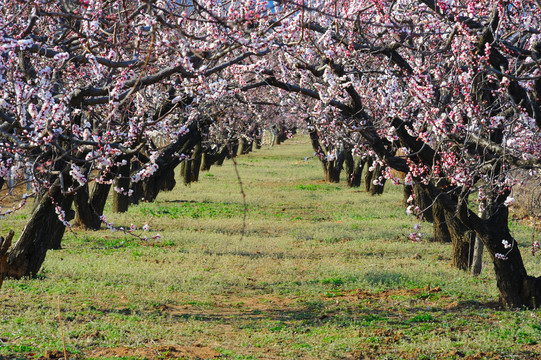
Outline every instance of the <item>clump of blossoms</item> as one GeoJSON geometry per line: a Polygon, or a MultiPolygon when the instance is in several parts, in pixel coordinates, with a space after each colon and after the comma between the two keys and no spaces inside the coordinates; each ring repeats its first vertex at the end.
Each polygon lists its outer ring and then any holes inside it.
{"type": "Polygon", "coordinates": [[[421,238],[425,235],[421,232],[421,224],[417,223],[415,224],[414,225],[414,231],[411,233],[410,234],[408,238],[414,243],[419,242],[423,239],[421,238]]]}
{"type": "Polygon", "coordinates": [[[536,240],[535,242],[534,240],[531,246],[531,252],[532,256],[535,256],[538,251],[540,250],[540,246],[539,241],[536,240]]]}
{"type": "MultiPolygon", "coordinates": [[[[116,227],[113,223],[108,221],[105,215],[100,215],[100,219],[107,227],[112,232],[120,231],[127,235],[131,235],[136,237],[143,241],[148,241],[148,236],[143,236],[142,233],[136,235],[136,231],[139,230],[135,224],[131,224],[129,228],[127,229],[123,227],[116,227]]],[[[142,230],[144,233],[150,231],[150,226],[147,222],[147,224],[143,225],[142,230]]],[[[162,236],[158,233],[150,237],[154,240],[159,240],[162,236]]]]}
{"type": "Polygon", "coordinates": [[[504,254],[500,253],[496,253],[494,254],[495,258],[502,260],[506,260],[508,259],[508,255],[512,249],[514,244],[514,242],[514,240],[512,240],[513,243],[509,243],[509,241],[505,240],[502,240],[502,245],[503,245],[505,249],[510,249],[504,254]]]}

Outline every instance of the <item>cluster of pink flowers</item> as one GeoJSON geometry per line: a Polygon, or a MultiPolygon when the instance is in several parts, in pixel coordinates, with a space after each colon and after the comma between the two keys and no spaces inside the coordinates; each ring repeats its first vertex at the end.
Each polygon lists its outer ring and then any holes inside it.
{"type": "Polygon", "coordinates": [[[536,253],[540,250],[540,246],[539,241],[536,240],[535,242],[534,240],[531,246],[531,250],[530,250],[532,255],[535,256],[536,253]]]}
{"type": "Polygon", "coordinates": [[[414,223],[414,231],[411,233],[410,234],[408,238],[413,242],[419,242],[421,241],[424,234],[421,231],[421,225],[420,223],[416,223],[415,225],[414,223]]]}
{"type": "Polygon", "coordinates": [[[80,186],[84,185],[87,181],[86,177],[82,174],[79,167],[74,163],[71,164],[71,169],[69,173],[73,178],[75,180],[79,183],[80,186]]]}

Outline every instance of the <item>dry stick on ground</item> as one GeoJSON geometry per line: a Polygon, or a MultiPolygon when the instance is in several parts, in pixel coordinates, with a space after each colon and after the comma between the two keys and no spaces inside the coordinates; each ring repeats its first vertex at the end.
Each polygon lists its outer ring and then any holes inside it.
{"type": "Polygon", "coordinates": [[[3,283],[4,276],[7,272],[7,253],[11,245],[12,239],[14,235],[14,231],[10,229],[10,231],[5,239],[3,238],[5,237],[0,237],[0,289],[3,283]]]}
{"type": "Polygon", "coordinates": [[[230,157],[233,163],[235,172],[236,174],[243,200],[243,223],[241,231],[241,241],[244,237],[246,227],[247,209],[246,197],[246,193],[244,192],[243,185],[238,169],[238,165],[235,159],[232,148],[230,143],[228,142],[227,144],[230,155],[230,157]]]}
{"type": "Polygon", "coordinates": [[[63,346],[64,358],[65,360],[69,360],[67,356],[66,345],[65,337],[62,320],[60,306],[60,296],[58,296],[57,300],[58,300],[57,304],[58,310],[58,320],[61,331],[62,341],[63,346]]]}

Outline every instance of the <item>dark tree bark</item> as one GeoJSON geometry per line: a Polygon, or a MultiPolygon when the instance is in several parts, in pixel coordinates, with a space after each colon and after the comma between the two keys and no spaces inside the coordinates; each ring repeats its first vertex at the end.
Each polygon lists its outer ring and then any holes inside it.
{"type": "Polygon", "coordinates": [[[345,152],[345,170],[347,178],[347,182],[349,187],[360,187],[362,180],[362,174],[366,161],[359,157],[358,156],[356,160],[353,156],[351,151],[348,148],[345,152]]]}
{"type": "Polygon", "coordinates": [[[472,263],[475,235],[475,233],[467,228],[454,214],[448,211],[444,211],[447,227],[452,244],[453,251],[452,258],[453,266],[461,270],[468,271],[472,263]]]}
{"type": "Polygon", "coordinates": [[[222,146],[217,146],[212,149],[208,149],[203,152],[202,157],[200,171],[209,171],[212,165],[221,166],[228,154],[228,150],[227,145],[220,145],[222,146]]]}
{"type": "Polygon", "coordinates": [[[254,140],[255,148],[257,149],[261,149],[262,145],[262,141],[263,133],[262,129],[258,126],[255,130],[253,136],[254,134],[254,140]]]}
{"type": "Polygon", "coordinates": [[[340,174],[343,168],[344,162],[346,157],[344,149],[340,149],[336,150],[336,156],[333,160],[329,160],[327,156],[331,149],[324,148],[321,144],[317,130],[312,124],[308,118],[309,131],[312,147],[314,151],[320,160],[323,169],[326,182],[334,183],[338,183],[340,178],[340,174]]]}
{"type": "Polygon", "coordinates": [[[340,179],[340,174],[343,168],[345,157],[344,151],[345,150],[341,149],[336,151],[336,157],[332,160],[327,160],[324,165],[325,178],[326,182],[335,183],[339,183],[340,179]]]}
{"type": "MultiPolygon", "coordinates": [[[[90,191],[90,187],[88,183],[78,190],[74,197],[73,203],[75,212],[75,216],[74,225],[82,227],[89,230],[98,230],[101,226],[101,221],[100,217],[103,213],[111,185],[107,182],[113,178],[113,174],[110,172],[104,176],[105,183],[94,182],[91,193],[90,191]]],[[[88,176],[88,169],[85,175],[88,176]]]]}
{"type": "Polygon", "coordinates": [[[0,289],[3,283],[3,280],[7,273],[8,264],[7,263],[8,251],[11,246],[12,241],[14,234],[14,230],[10,230],[6,238],[0,236],[0,289]]]}
{"type": "Polygon", "coordinates": [[[177,154],[181,153],[184,154],[190,153],[197,144],[201,142],[201,136],[200,123],[194,121],[189,127],[188,132],[182,135],[173,143],[165,147],[156,161],[158,168],[156,172],[148,178],[143,181],[142,191],[145,201],[154,201],[160,190],[171,190],[173,184],[171,179],[174,179],[174,170],[181,160],[177,154]]]}
{"type": "MultiPolygon", "coordinates": [[[[125,165],[120,165],[118,168],[119,177],[117,177],[115,183],[115,187],[123,189],[123,192],[127,192],[130,187],[130,175],[131,165],[130,160],[131,156],[127,156],[123,155],[118,158],[118,162],[126,161],[125,165]]],[[[126,193],[119,193],[116,189],[113,193],[113,202],[112,211],[115,213],[122,213],[128,211],[129,206],[131,202],[130,198],[126,193]]]]}
{"type": "Polygon", "coordinates": [[[377,164],[374,171],[373,170],[372,183],[372,184],[370,188],[370,194],[373,195],[379,195],[383,194],[385,185],[386,179],[383,175],[383,168],[381,165],[377,164]],[[378,182],[378,184],[373,183],[376,179],[378,182]]]}
{"type": "Polygon", "coordinates": [[[374,172],[369,170],[370,167],[372,167],[373,161],[372,157],[367,159],[366,167],[366,171],[364,179],[365,187],[365,191],[369,193],[373,185],[373,178],[374,172]]]}
{"type": "MultiPolygon", "coordinates": [[[[445,210],[441,201],[436,200],[433,204],[431,210],[433,221],[433,234],[434,232],[433,241],[438,242],[445,243],[452,242],[452,239],[445,214],[445,210]]],[[[469,261],[468,265],[472,263],[469,261]]]]}
{"type": "Polygon", "coordinates": [[[419,183],[415,183],[413,186],[414,199],[414,203],[421,211],[423,219],[431,223],[434,223],[433,210],[432,212],[433,199],[428,191],[426,187],[419,183]]]}
{"type": "Polygon", "coordinates": [[[52,185],[49,190],[41,193],[36,199],[35,205],[30,219],[24,228],[18,240],[11,250],[7,261],[8,267],[6,276],[17,279],[26,276],[32,277],[36,275],[40,268],[45,258],[47,250],[60,248],[61,239],[65,231],[65,226],[59,219],[55,211],[55,203],[59,205],[66,214],[66,221],[68,221],[72,211],[70,211],[73,196],[64,196],[61,190],[60,181],[57,179],[52,185]]]}
{"type": "Polygon", "coordinates": [[[277,131],[276,138],[276,144],[278,145],[284,142],[288,139],[287,133],[287,129],[282,125],[283,126],[279,126],[277,131]]]}
{"type": "MultiPolygon", "coordinates": [[[[143,182],[139,182],[131,183],[130,186],[131,191],[132,189],[132,194],[130,197],[130,202],[133,204],[138,204],[140,200],[144,198],[143,186],[143,182]]],[[[133,174],[139,171],[141,168],[139,161],[132,161],[131,166],[130,173],[133,174]]]]}
{"type": "Polygon", "coordinates": [[[500,301],[502,305],[514,308],[522,307],[535,308],[541,306],[541,277],[532,277],[527,274],[517,243],[510,233],[508,225],[508,208],[503,204],[504,194],[492,208],[488,210],[492,215],[486,220],[469,216],[464,208],[460,213],[461,215],[470,226],[474,227],[477,234],[483,242],[493,261],[497,283],[500,294],[500,301]],[[506,248],[501,241],[506,240],[511,246],[511,248],[506,248]],[[497,254],[501,254],[504,258],[500,258],[497,254]]]}
{"type": "Polygon", "coordinates": [[[202,147],[200,142],[194,148],[191,158],[184,160],[181,164],[181,174],[184,180],[183,181],[186,186],[193,182],[197,182],[199,178],[199,174],[201,166],[202,158],[202,147]]]}
{"type": "Polygon", "coordinates": [[[383,167],[378,164],[374,165],[374,158],[367,158],[366,163],[365,186],[365,191],[370,193],[372,195],[378,195],[383,194],[385,184],[386,180],[383,176],[383,167]],[[377,179],[380,184],[373,184],[377,179]],[[370,168],[375,168],[371,171],[370,168]]]}
{"type": "Polygon", "coordinates": [[[241,136],[239,140],[238,156],[239,155],[245,155],[251,152],[252,151],[253,141],[248,139],[244,136],[241,136]]]}
{"type": "Polygon", "coordinates": [[[238,152],[239,144],[239,139],[237,138],[230,140],[228,144],[228,149],[227,158],[230,159],[236,157],[236,156],[238,152]]]}
{"type": "Polygon", "coordinates": [[[221,150],[216,156],[215,162],[216,166],[222,166],[226,158],[228,158],[229,153],[229,149],[228,145],[224,145],[221,150]]]}
{"type": "Polygon", "coordinates": [[[82,227],[88,230],[98,230],[101,226],[101,221],[100,217],[103,213],[107,198],[111,185],[109,184],[103,184],[95,183],[91,192],[89,195],[89,187],[87,184],[77,192],[74,197],[74,201],[75,217],[74,224],[82,227]]]}

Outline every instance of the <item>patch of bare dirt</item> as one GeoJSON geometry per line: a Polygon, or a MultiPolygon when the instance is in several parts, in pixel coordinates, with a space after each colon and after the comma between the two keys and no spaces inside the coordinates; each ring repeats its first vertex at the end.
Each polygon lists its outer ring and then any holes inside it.
{"type": "Polygon", "coordinates": [[[180,358],[195,359],[213,359],[222,356],[219,352],[209,347],[203,346],[174,346],[170,345],[153,348],[130,348],[126,347],[106,348],[98,348],[85,353],[85,357],[96,358],[131,357],[139,357],[150,360],[159,359],[176,359],[180,358]]]}
{"type": "Polygon", "coordinates": [[[431,288],[427,288],[405,289],[395,289],[387,290],[376,292],[372,292],[359,289],[349,292],[345,292],[341,297],[351,298],[359,300],[376,300],[387,299],[394,296],[414,297],[424,293],[432,294],[437,293],[443,290],[439,287],[431,288]]]}
{"type": "MultiPolygon", "coordinates": [[[[253,314],[254,317],[264,312],[269,312],[278,310],[282,310],[286,308],[290,309],[290,305],[295,300],[288,298],[283,298],[264,295],[266,296],[242,297],[232,297],[216,296],[212,308],[203,310],[205,314],[210,315],[220,314],[222,316],[248,315],[253,314]]],[[[188,304],[184,305],[177,305],[163,304],[155,307],[154,309],[174,315],[185,315],[202,314],[201,307],[188,304]]]]}
{"type": "MultiPolygon", "coordinates": [[[[59,350],[46,350],[45,355],[39,358],[40,360],[47,359],[63,359],[65,358],[64,354],[65,355],[63,351],[59,350]]],[[[76,355],[67,352],[67,357],[70,359],[77,359],[80,358],[76,355]]]]}

